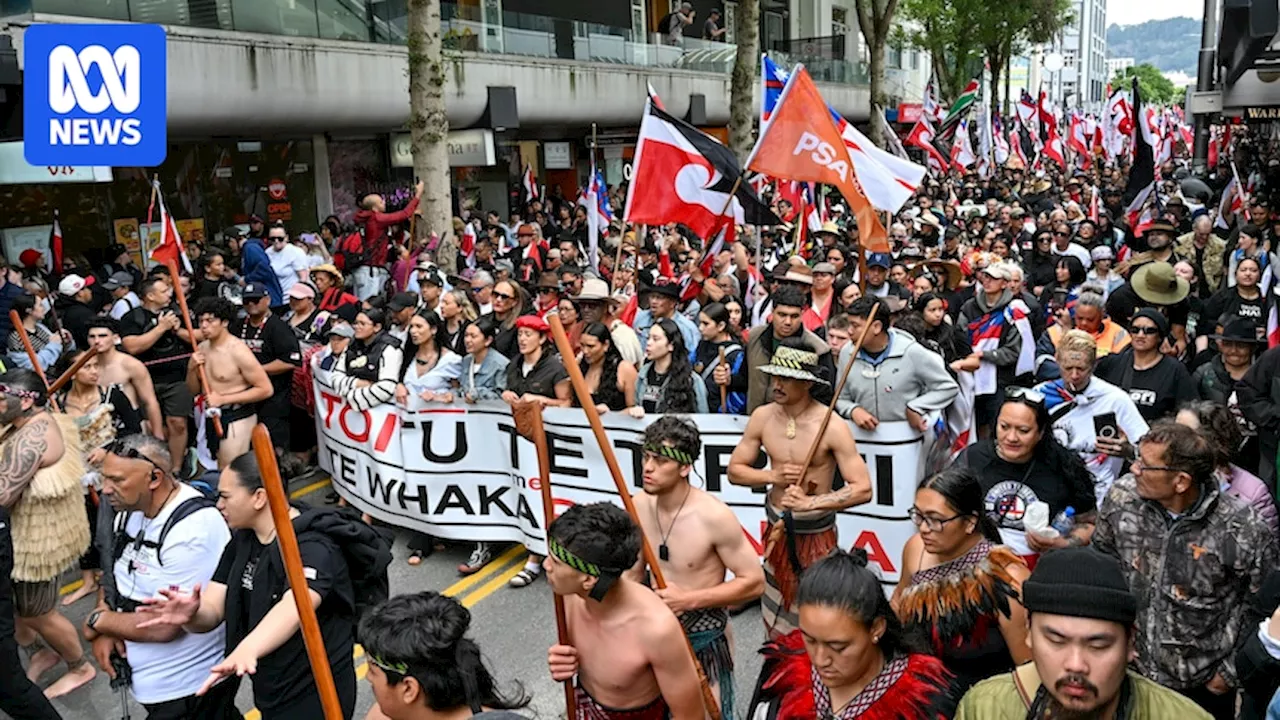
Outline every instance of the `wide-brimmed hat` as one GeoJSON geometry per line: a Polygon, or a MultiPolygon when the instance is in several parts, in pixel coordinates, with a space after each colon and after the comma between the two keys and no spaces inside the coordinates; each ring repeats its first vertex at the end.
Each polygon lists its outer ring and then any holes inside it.
{"type": "Polygon", "coordinates": [[[1171,222],[1163,218],[1158,218],[1149,224],[1144,230],[1144,236],[1154,232],[1163,232],[1172,236],[1177,234],[1177,230],[1171,222]]]}
{"type": "Polygon", "coordinates": [[[343,274],[336,266],[330,263],[326,263],[311,268],[310,274],[313,275],[316,273],[321,272],[328,273],[334,277],[339,285],[343,283],[343,274]]]}
{"type": "Polygon", "coordinates": [[[948,290],[954,290],[962,280],[963,274],[959,262],[952,260],[928,260],[912,268],[911,275],[917,277],[927,271],[936,277],[943,279],[945,285],[948,290]]]}
{"type": "Polygon", "coordinates": [[[1136,294],[1146,302],[1163,306],[1172,305],[1182,301],[1188,296],[1190,289],[1188,281],[1178,276],[1169,262],[1152,262],[1143,265],[1134,272],[1131,283],[1136,294]]]}
{"type": "Polygon", "coordinates": [[[539,290],[554,290],[559,292],[561,288],[558,275],[553,271],[548,271],[540,274],[538,280],[536,287],[539,290]]]}
{"type": "Polygon", "coordinates": [[[588,301],[603,301],[608,300],[610,296],[608,284],[602,279],[589,277],[584,279],[581,292],[571,297],[574,302],[588,301]]]}
{"type": "Polygon", "coordinates": [[[641,292],[660,295],[679,301],[681,293],[681,285],[676,281],[667,278],[659,277],[653,285],[646,285],[641,287],[641,292]]]}
{"type": "Polygon", "coordinates": [[[781,346],[775,352],[769,364],[758,369],[762,372],[770,375],[825,384],[829,384],[818,375],[818,355],[810,351],[781,346]]]}
{"type": "Polygon", "coordinates": [[[821,229],[812,233],[815,235],[826,234],[830,234],[838,237],[842,234],[840,229],[833,221],[828,221],[822,224],[821,229]]]}
{"type": "Polygon", "coordinates": [[[1046,192],[1053,186],[1050,180],[1041,178],[1031,184],[1031,194],[1038,194],[1046,192]]]}
{"type": "Polygon", "coordinates": [[[1234,317],[1225,324],[1222,332],[1210,335],[1211,339],[1231,342],[1248,343],[1259,343],[1266,342],[1265,338],[1259,338],[1258,333],[1258,326],[1251,319],[1240,317],[1234,317]]]}

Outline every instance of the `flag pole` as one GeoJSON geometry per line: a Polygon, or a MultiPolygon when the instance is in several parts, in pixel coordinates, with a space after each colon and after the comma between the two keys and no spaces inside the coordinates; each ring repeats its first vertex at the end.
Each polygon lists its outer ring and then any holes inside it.
{"type": "Polygon", "coordinates": [[[60,408],[49,390],[49,382],[43,369],[40,365],[38,357],[18,311],[14,309],[9,312],[10,320],[33,366],[34,371],[45,386],[48,397],[48,401],[54,411],[61,412],[60,408]]]}
{"type": "MultiPolygon", "coordinates": [[[[579,400],[599,446],[603,457],[613,479],[622,504],[640,532],[643,559],[648,566],[656,589],[665,589],[667,585],[664,574],[651,544],[644,534],[633,499],[625,482],[614,449],[607,436],[582,371],[576,363],[565,363],[573,389],[579,400]]],[[[722,720],[722,714],[704,670],[686,635],[686,646],[692,658],[699,677],[704,705],[710,720],[722,720]]],[[[574,357],[572,347],[558,313],[552,312],[547,318],[555,343],[562,357],[574,357]]]]}
{"type": "MultiPolygon", "coordinates": [[[[181,318],[186,329],[193,353],[198,351],[198,342],[196,338],[189,312],[186,299],[180,288],[178,267],[173,259],[168,259],[165,264],[168,268],[175,287],[174,294],[178,302],[181,318]]],[[[197,369],[203,395],[207,398],[210,393],[210,386],[205,366],[201,366],[197,369]]],[[[215,432],[219,438],[225,437],[219,413],[212,415],[213,424],[215,432]]]]}
{"type": "Polygon", "coordinates": [[[310,600],[310,591],[304,572],[297,539],[290,514],[290,507],[269,432],[264,425],[258,424],[253,430],[252,439],[253,450],[266,491],[277,537],[277,542],[299,617],[300,630],[323,710],[325,720],[342,720],[343,714],[318,622],[315,607],[310,600]]]}
{"type": "Polygon", "coordinates": [[[140,261],[145,269],[146,263],[150,257],[148,237],[151,231],[151,225],[153,221],[153,215],[159,192],[159,177],[157,172],[153,177],[152,182],[151,195],[148,208],[146,228],[145,232],[139,232],[139,247],[141,255],[140,261]]]}
{"type": "MultiPolygon", "coordinates": [[[[549,527],[555,516],[551,484],[550,455],[543,421],[541,405],[534,403],[516,403],[514,415],[517,432],[534,443],[539,469],[538,477],[543,508],[543,524],[544,534],[549,540],[549,527]]],[[[560,595],[553,593],[554,607],[558,644],[570,645],[564,600],[560,595]]],[[[565,696],[566,718],[577,718],[577,703],[572,681],[567,680],[563,682],[565,696]]]]}

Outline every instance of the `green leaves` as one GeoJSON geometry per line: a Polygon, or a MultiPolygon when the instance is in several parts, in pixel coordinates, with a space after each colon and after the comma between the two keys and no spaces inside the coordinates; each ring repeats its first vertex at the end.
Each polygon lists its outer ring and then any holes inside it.
{"type": "Polygon", "coordinates": [[[1174,104],[1182,101],[1185,88],[1178,88],[1153,65],[1148,63],[1144,63],[1119,71],[1111,82],[1113,88],[1128,88],[1131,84],[1131,78],[1137,76],[1144,103],[1161,104],[1174,104]]]}

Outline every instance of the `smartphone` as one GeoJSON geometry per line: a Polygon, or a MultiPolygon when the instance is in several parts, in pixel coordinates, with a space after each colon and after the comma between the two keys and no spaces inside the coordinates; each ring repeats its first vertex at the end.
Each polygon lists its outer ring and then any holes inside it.
{"type": "Polygon", "coordinates": [[[1095,434],[1098,439],[1106,438],[1111,439],[1115,439],[1119,437],[1119,430],[1116,415],[1113,411],[1096,415],[1093,419],[1095,428],[1095,434]]]}

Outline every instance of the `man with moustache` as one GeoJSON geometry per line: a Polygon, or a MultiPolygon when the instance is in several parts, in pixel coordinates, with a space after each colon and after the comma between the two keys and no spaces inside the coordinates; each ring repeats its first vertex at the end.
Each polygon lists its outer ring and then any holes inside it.
{"type": "Polygon", "coordinates": [[[1043,555],[1031,575],[1022,585],[1022,601],[1028,613],[1030,630],[1028,636],[1033,660],[1008,673],[984,680],[968,691],[962,700],[955,720],[1022,720],[1026,718],[1072,718],[1106,720],[1138,720],[1144,718],[1176,718],[1188,720],[1208,720],[1210,715],[1186,698],[1126,668],[1135,655],[1137,602],[1116,559],[1085,548],[1067,548],[1043,555]]]}
{"type": "MultiPolygon", "coordinates": [[[[644,536],[658,539],[657,554],[668,587],[655,591],[677,616],[721,704],[723,718],[734,717],[733,659],[728,634],[729,608],[757,599],[764,592],[764,576],[758,558],[733,511],[716,497],[691,485],[690,476],[702,445],[698,429],[689,419],[667,414],[648,426],[644,433],[643,491],[633,497],[644,536]],[[726,569],[734,574],[732,580],[725,581],[726,569]]],[[[636,568],[635,579],[642,580],[643,561],[636,568]]]]}

